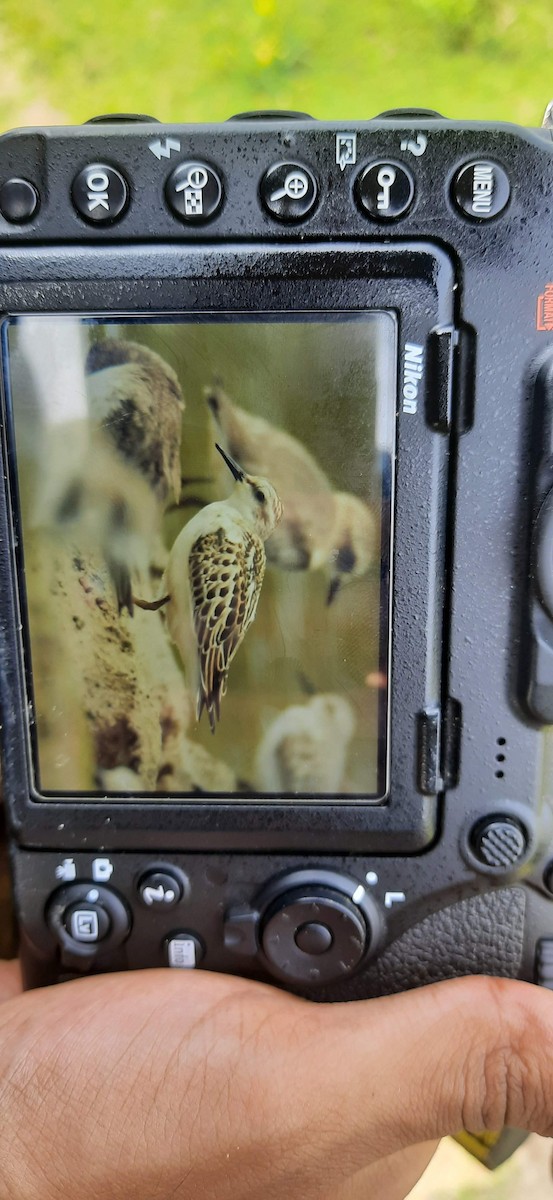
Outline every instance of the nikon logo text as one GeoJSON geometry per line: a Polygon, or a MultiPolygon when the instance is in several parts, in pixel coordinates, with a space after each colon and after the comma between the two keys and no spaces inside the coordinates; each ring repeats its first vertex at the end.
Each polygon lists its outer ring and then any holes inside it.
{"type": "Polygon", "coordinates": [[[404,354],[403,381],[403,412],[410,414],[416,414],[417,408],[418,394],[424,367],[424,348],[420,344],[406,343],[404,354]]]}

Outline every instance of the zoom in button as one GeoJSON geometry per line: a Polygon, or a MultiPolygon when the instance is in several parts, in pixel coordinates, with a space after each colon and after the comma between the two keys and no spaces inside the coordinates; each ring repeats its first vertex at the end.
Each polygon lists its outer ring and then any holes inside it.
{"type": "Polygon", "coordinates": [[[264,175],[260,184],[260,199],[267,212],[273,217],[284,222],[293,222],[302,220],[312,212],[317,202],[318,192],[317,182],[311,171],[303,165],[291,162],[284,162],[273,166],[264,175]]]}

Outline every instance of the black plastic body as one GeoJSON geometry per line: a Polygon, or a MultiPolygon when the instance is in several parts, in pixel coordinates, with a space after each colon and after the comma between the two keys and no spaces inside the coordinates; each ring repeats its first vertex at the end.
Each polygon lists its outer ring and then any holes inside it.
{"type": "Polygon", "coordinates": [[[551,737],[546,718],[529,703],[527,637],[544,606],[531,568],[536,514],[547,492],[534,484],[540,455],[540,374],[553,351],[553,331],[536,326],[537,301],[550,280],[553,244],[549,202],[553,187],[553,143],[550,132],[443,120],[390,119],[332,127],[309,120],[242,121],[214,127],[135,124],[17,132],[0,139],[0,182],[15,175],[32,181],[42,200],[35,218],[21,227],[0,219],[0,311],[7,313],[168,314],[183,312],[318,312],[385,309],[397,315],[398,370],[391,652],[390,750],[387,794],[383,805],[233,804],[226,797],[212,803],[36,799],[33,788],[24,655],[24,610],[18,588],[9,485],[1,498],[0,668],[4,785],[10,825],[16,899],[27,983],[35,986],[87,970],[114,970],[166,964],[166,938],[181,929],[196,935],[206,949],[201,967],[272,979],[258,940],[264,890],[272,878],[300,870],[336,873],[366,889],[381,915],[379,934],[358,971],[345,981],[303,991],[319,1000],[354,999],[420,985],[431,980],[477,971],[533,980],[535,942],[550,931],[553,913],[544,874],[553,852],[551,737]],[[63,956],[45,915],[61,860],[71,854],[81,879],[89,879],[93,858],[108,853],[114,868],[112,885],[132,912],[132,929],[123,944],[82,964],[63,956]],[[164,200],[164,182],[181,160],[213,163],[222,178],[226,202],[206,225],[186,225],[174,216],[164,200]],[[122,221],[101,227],[85,223],[71,205],[71,181],[87,162],[112,163],[130,182],[130,202],[122,221]],[[403,217],[388,224],[370,220],[356,205],[352,191],[357,174],[375,160],[404,163],[415,179],[414,201],[403,217]],[[304,222],[288,224],[272,219],[259,202],[259,182],[265,170],[283,159],[305,163],[319,182],[318,204],[304,222]],[[512,185],[508,207],[493,220],[472,221],[457,210],[450,193],[455,173],[473,159],[497,161],[512,185]],[[508,869],[486,868],[471,851],[470,831],[483,817],[515,815],[527,835],[526,853],[508,869]],[[137,901],[137,881],[146,869],[175,864],[189,883],[178,909],[154,915],[137,901]],[[425,347],[425,372],[415,407],[403,402],[403,349],[408,341],[425,347]],[[225,921],[240,909],[254,929],[248,945],[225,944],[225,921]],[[357,133],[357,163],[342,170],[336,163],[336,133],[357,133]],[[183,144],[170,160],[149,150],[156,139],[183,144]],[[400,148],[420,135],[428,141],[423,154],[400,148]]]}

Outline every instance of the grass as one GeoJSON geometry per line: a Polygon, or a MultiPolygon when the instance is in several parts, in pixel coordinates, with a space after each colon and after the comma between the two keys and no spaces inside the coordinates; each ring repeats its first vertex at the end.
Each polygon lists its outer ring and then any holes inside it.
{"type": "Polygon", "coordinates": [[[366,118],[387,107],[414,105],[433,107],[452,117],[513,120],[537,125],[553,89],[550,65],[553,42],[550,0],[534,0],[531,6],[516,0],[382,0],[320,0],[302,5],[293,0],[214,0],[197,8],[190,0],[131,0],[119,7],[113,0],[96,0],[95,5],[75,5],[73,0],[52,0],[46,5],[22,5],[19,0],[3,0],[0,9],[0,42],[10,81],[0,82],[0,116],[4,127],[18,122],[26,107],[39,100],[70,121],[79,122],[100,111],[147,111],[167,121],[221,120],[236,111],[263,106],[302,108],[322,118],[366,118]]]}

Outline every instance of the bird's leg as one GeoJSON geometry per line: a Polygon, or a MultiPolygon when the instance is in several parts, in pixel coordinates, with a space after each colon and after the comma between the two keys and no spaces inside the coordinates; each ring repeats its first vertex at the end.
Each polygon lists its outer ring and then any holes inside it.
{"type": "Polygon", "coordinates": [[[170,594],[155,601],[148,601],[140,599],[134,596],[132,597],[133,603],[136,607],[149,611],[158,611],[163,606],[168,603],[171,598],[170,594]]]}

